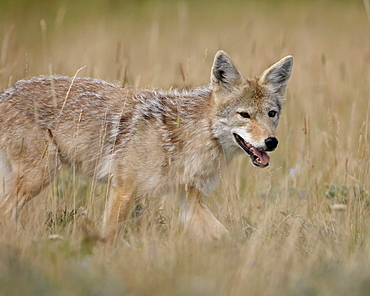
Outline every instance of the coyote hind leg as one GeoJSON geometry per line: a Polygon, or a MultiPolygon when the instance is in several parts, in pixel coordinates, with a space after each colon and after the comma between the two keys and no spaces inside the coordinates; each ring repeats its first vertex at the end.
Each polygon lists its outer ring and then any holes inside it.
{"type": "Polygon", "coordinates": [[[19,214],[26,203],[31,199],[40,193],[43,188],[47,186],[54,176],[59,162],[56,156],[56,147],[48,147],[47,152],[42,152],[34,150],[27,151],[23,154],[12,155],[10,152],[5,160],[4,156],[0,157],[1,164],[0,179],[2,192],[0,192],[0,214],[5,221],[11,220],[14,222],[18,220],[19,214]]]}

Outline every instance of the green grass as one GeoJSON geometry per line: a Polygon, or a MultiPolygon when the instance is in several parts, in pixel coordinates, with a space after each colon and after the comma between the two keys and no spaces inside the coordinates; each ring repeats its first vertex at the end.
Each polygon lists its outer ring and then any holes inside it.
{"type": "Polygon", "coordinates": [[[55,73],[73,76],[81,67],[86,66],[79,74],[144,87],[168,87],[208,83],[213,56],[219,48],[227,51],[246,76],[257,75],[284,55],[292,54],[295,59],[293,74],[288,87],[286,103],[278,129],[280,143],[276,152],[271,153],[271,166],[263,170],[253,168],[248,157],[238,157],[223,176],[221,184],[208,201],[210,208],[232,233],[232,242],[218,242],[211,244],[198,244],[181,237],[176,201],[171,199],[143,201],[133,214],[119,242],[113,246],[101,242],[96,235],[100,228],[106,188],[63,167],[57,179],[25,208],[21,218],[26,230],[15,233],[4,225],[0,225],[0,295],[368,295],[370,290],[370,205],[369,164],[370,22],[363,1],[100,1],[23,1],[3,1],[0,5],[0,87],[4,89],[17,80],[43,74],[55,73]]]}

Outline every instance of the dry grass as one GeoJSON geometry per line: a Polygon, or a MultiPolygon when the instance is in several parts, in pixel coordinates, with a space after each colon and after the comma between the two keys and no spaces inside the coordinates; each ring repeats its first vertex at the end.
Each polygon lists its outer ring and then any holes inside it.
{"type": "Polygon", "coordinates": [[[28,204],[22,218],[27,230],[14,233],[4,226],[0,226],[0,295],[368,295],[370,288],[370,210],[369,162],[370,24],[363,1],[278,1],[256,2],[232,1],[182,1],[126,1],[119,4],[114,1],[29,1],[13,0],[0,4],[0,85],[3,89],[18,79],[52,73],[72,75],[80,68],[87,65],[79,74],[145,87],[149,86],[166,88],[175,85],[208,83],[213,54],[220,48],[229,53],[246,76],[257,74],[284,55],[291,54],[295,57],[294,72],[288,88],[286,105],[278,131],[280,142],[279,149],[272,154],[271,167],[264,170],[254,169],[246,157],[236,158],[209,202],[211,209],[231,231],[234,241],[204,245],[188,241],[180,236],[176,202],[167,197],[164,201],[145,201],[132,217],[120,242],[112,247],[97,241],[93,234],[100,227],[105,189],[103,185],[94,184],[66,168],[62,170],[59,178],[38,197],[28,204]]]}

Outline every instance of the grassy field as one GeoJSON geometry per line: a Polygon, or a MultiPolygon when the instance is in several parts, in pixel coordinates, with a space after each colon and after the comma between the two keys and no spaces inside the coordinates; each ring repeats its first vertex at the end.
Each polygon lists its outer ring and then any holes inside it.
{"type": "Polygon", "coordinates": [[[179,233],[178,206],[173,199],[143,201],[130,220],[126,230],[117,244],[113,246],[98,241],[93,232],[100,230],[106,188],[74,173],[70,168],[63,168],[55,182],[27,205],[21,217],[26,231],[13,232],[0,223],[0,295],[308,295],[370,295],[370,118],[370,11],[365,9],[367,1],[108,1],[101,0],[61,1],[4,0],[0,4],[0,88],[5,89],[19,79],[54,73],[73,76],[80,68],[79,76],[89,76],[140,87],[168,88],[172,86],[208,84],[213,56],[219,48],[228,52],[245,76],[259,75],[267,67],[285,55],[294,55],[295,62],[278,131],[280,144],[276,152],[271,153],[271,167],[262,170],[254,168],[246,156],[235,159],[207,204],[232,234],[233,241],[199,244],[182,239],[179,233]]]}

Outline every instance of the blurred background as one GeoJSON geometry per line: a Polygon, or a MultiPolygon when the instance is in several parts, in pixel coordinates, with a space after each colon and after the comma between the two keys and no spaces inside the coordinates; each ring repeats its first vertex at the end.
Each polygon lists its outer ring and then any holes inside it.
{"type": "MultiPolygon", "coordinates": [[[[370,140],[370,5],[368,0],[256,1],[229,0],[229,1],[189,0],[189,1],[152,0],[3,0],[0,2],[0,88],[3,90],[19,80],[43,74],[75,75],[99,78],[122,85],[146,88],[167,88],[208,84],[214,55],[220,49],[227,51],[245,77],[260,75],[264,69],[288,54],[294,56],[293,73],[286,94],[286,104],[278,127],[279,148],[271,154],[271,166],[263,171],[253,168],[248,157],[237,158],[208,203],[219,218],[230,229],[237,242],[237,246],[222,245],[220,249],[194,250],[193,247],[178,252],[175,231],[165,232],[164,242],[153,241],[151,234],[126,236],[126,242],[114,250],[104,246],[90,253],[89,262],[71,273],[73,262],[87,259],[81,231],[77,231],[73,219],[66,219],[76,208],[85,207],[98,229],[100,226],[104,194],[97,197],[86,188],[88,182],[72,183],[68,172],[54,185],[55,191],[46,191],[27,206],[25,218],[33,219],[33,231],[38,235],[24,235],[21,242],[16,237],[10,242],[5,230],[0,237],[1,256],[6,272],[0,273],[0,284],[7,283],[8,293],[17,291],[13,274],[20,274],[20,283],[27,283],[36,296],[38,284],[28,277],[41,275],[43,285],[66,292],[62,280],[78,278],[84,283],[76,295],[91,295],[89,291],[102,291],[100,287],[118,295],[122,285],[149,295],[246,295],[245,291],[251,291],[249,295],[369,295],[370,252],[369,140],[370,140]],[[64,215],[58,216],[64,222],[52,227],[45,220],[50,222],[50,213],[65,208],[64,215]],[[50,245],[48,234],[64,235],[64,242],[50,245]],[[94,265],[104,276],[84,272],[94,265]],[[34,238],[40,239],[42,247],[35,247],[34,238]],[[52,196],[58,195],[58,206],[52,196]]],[[[169,227],[176,222],[171,213],[175,206],[161,216],[174,221],[160,227],[169,227]]]]}
{"type": "MultiPolygon", "coordinates": [[[[363,1],[190,1],[150,1],[86,0],[72,1],[3,0],[0,5],[0,24],[2,40],[1,55],[1,74],[5,77],[12,76],[16,79],[36,75],[53,73],[73,75],[78,68],[86,65],[85,75],[111,80],[121,80],[126,67],[128,82],[133,85],[140,75],[140,85],[168,86],[174,83],[178,84],[187,79],[186,83],[208,83],[208,74],[213,56],[219,48],[230,53],[245,75],[256,75],[265,67],[287,53],[296,56],[296,77],[301,77],[298,81],[305,81],[316,72],[316,90],[323,82],[324,68],[333,75],[340,75],[341,79],[358,79],[347,69],[346,60],[351,59],[353,67],[367,67],[369,57],[365,55],[368,45],[368,31],[369,23],[363,1]]],[[[305,83],[300,83],[303,88],[305,83]]]]}

